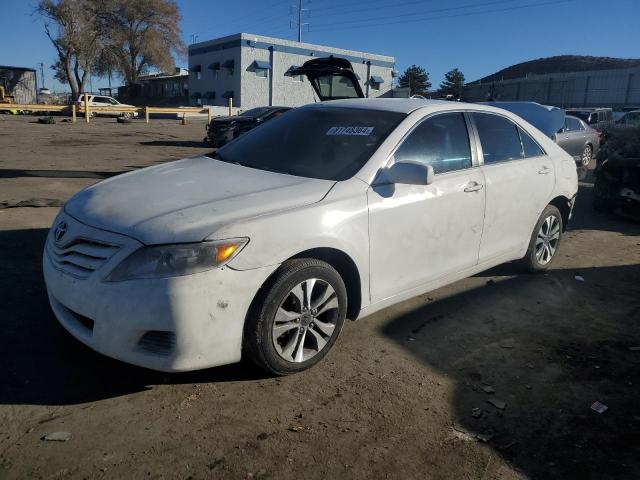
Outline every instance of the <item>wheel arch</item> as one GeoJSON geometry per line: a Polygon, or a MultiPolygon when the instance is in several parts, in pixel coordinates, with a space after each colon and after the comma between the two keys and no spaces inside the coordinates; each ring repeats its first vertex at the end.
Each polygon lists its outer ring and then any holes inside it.
{"type": "Polygon", "coordinates": [[[552,199],[548,204],[555,206],[560,212],[562,216],[563,232],[566,231],[570,213],[571,211],[570,205],[570,201],[566,196],[560,195],[552,199]]]}
{"type": "MultiPolygon", "coordinates": [[[[356,320],[360,311],[362,303],[362,296],[360,272],[355,262],[348,254],[341,250],[329,247],[320,247],[306,250],[300,252],[287,258],[282,264],[294,259],[311,258],[323,261],[335,268],[344,281],[347,293],[347,318],[351,320],[356,320]]],[[[279,267],[267,278],[256,294],[249,311],[253,311],[257,307],[258,300],[265,296],[280,271],[279,267]]]]}

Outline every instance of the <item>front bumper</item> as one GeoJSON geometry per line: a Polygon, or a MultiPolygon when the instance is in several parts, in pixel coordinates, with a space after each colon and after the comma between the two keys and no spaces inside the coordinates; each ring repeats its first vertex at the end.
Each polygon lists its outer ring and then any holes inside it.
{"type": "Polygon", "coordinates": [[[244,321],[251,302],[260,287],[276,267],[239,271],[226,267],[197,274],[178,277],[133,280],[120,282],[104,282],[104,277],[127,255],[142,245],[130,238],[90,228],[64,214],[70,232],[78,238],[91,238],[118,245],[120,250],[97,269],[86,276],[78,275],[59,262],[54,246],[53,233],[49,234],[43,257],[43,272],[52,310],[62,326],[80,341],[96,351],[113,358],[144,367],[164,371],[188,371],[236,362],[240,360],[244,321]]]}

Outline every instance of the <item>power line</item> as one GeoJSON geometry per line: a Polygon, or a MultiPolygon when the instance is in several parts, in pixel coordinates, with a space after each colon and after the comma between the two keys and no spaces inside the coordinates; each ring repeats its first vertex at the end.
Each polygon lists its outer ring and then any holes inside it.
{"type": "MultiPolygon", "coordinates": [[[[346,6],[351,7],[359,5],[365,5],[369,7],[374,4],[379,3],[386,3],[390,0],[365,0],[363,1],[349,2],[346,6]]],[[[326,6],[314,7],[314,12],[318,11],[323,12],[329,10],[329,11],[343,8],[345,6],[343,3],[338,5],[332,5],[326,6]]],[[[420,0],[415,3],[424,3],[434,1],[432,0],[420,0]]],[[[397,4],[393,0],[389,6],[396,6],[397,4]]]]}
{"type": "MultiPolygon", "coordinates": [[[[478,4],[468,4],[452,7],[448,7],[417,12],[375,18],[377,19],[386,18],[396,18],[408,16],[412,16],[418,14],[433,13],[457,10],[468,8],[477,8],[494,4],[513,2],[519,0],[497,0],[478,4]]],[[[343,15],[353,13],[359,13],[361,9],[355,9],[357,10],[343,11],[319,15],[321,18],[330,16],[343,15]]],[[[393,5],[394,8],[404,6],[423,4],[425,0],[413,0],[415,1],[395,3],[393,5]]],[[[347,22],[331,22],[332,25],[338,24],[347,22]]],[[[367,21],[367,19],[361,19],[360,21],[367,21]]]]}
{"type": "Polygon", "coordinates": [[[283,13],[279,12],[274,14],[273,10],[283,5],[288,4],[290,0],[280,0],[280,1],[267,5],[263,5],[263,8],[254,11],[249,14],[245,12],[241,16],[233,17],[227,20],[218,22],[213,24],[214,28],[218,26],[218,32],[208,32],[203,35],[220,35],[220,31],[226,32],[235,30],[239,27],[243,28],[256,22],[267,22],[278,18],[282,18],[283,13]],[[256,14],[266,13],[268,11],[270,12],[266,15],[256,16],[256,14]]]}
{"type": "MultiPolygon", "coordinates": [[[[348,27],[353,29],[370,27],[412,23],[443,19],[454,18],[475,15],[481,15],[491,13],[495,13],[550,5],[557,5],[577,1],[575,0],[556,0],[539,3],[534,3],[511,7],[472,12],[467,12],[455,14],[436,16],[430,16],[397,21],[391,22],[387,21],[380,23],[375,23],[358,25],[357,23],[366,20],[356,21],[352,22],[357,24],[351,24],[333,28],[322,28],[314,29],[314,31],[330,31],[341,30],[348,27]]],[[[380,20],[388,17],[381,17],[376,19],[368,19],[368,21],[380,20]]],[[[330,25],[335,25],[335,23],[331,23],[330,25]]]]}

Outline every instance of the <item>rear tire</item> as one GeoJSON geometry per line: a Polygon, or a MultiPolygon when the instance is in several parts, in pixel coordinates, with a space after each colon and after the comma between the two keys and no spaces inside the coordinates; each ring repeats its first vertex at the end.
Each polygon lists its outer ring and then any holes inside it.
{"type": "Polygon", "coordinates": [[[527,252],[522,260],[525,266],[529,271],[534,272],[542,271],[548,269],[554,258],[560,245],[563,233],[563,221],[562,216],[558,208],[552,205],[548,205],[543,211],[533,230],[527,252]]]}
{"type": "Polygon", "coordinates": [[[590,164],[593,154],[593,149],[590,145],[586,145],[584,149],[581,156],[581,162],[580,162],[582,166],[586,167],[590,164]]]}
{"type": "Polygon", "coordinates": [[[313,366],[325,357],[337,339],[345,321],[347,308],[347,299],[346,288],[340,274],[327,263],[316,259],[294,259],[283,264],[268,288],[255,300],[244,326],[244,351],[254,363],[267,372],[277,375],[285,375],[302,371],[313,366]]]}

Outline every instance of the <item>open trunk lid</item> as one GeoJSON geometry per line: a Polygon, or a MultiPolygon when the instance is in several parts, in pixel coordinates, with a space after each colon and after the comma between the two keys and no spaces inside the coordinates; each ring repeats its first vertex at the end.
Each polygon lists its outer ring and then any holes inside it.
{"type": "Polygon", "coordinates": [[[323,101],[353,98],[365,98],[357,76],[354,71],[350,62],[344,58],[332,57],[325,58],[318,58],[309,60],[299,67],[293,67],[286,72],[287,76],[305,75],[308,78],[319,99],[323,101]]]}

